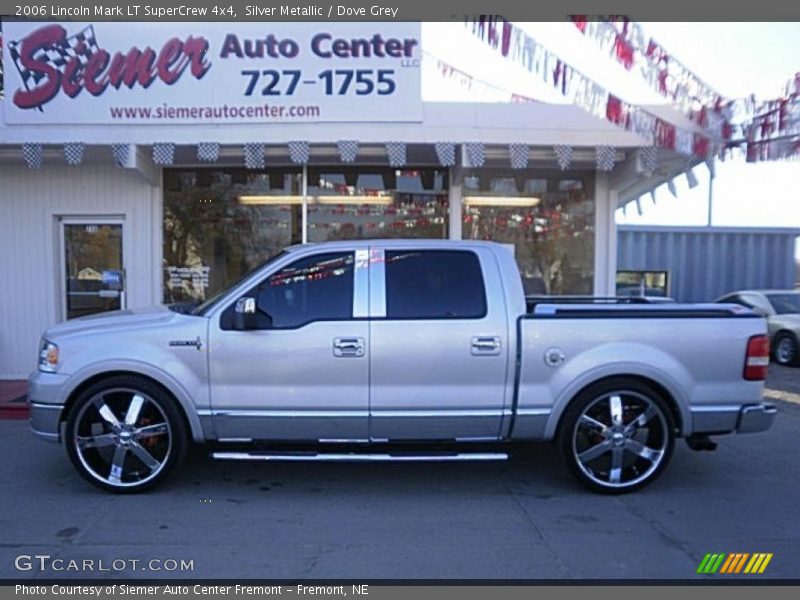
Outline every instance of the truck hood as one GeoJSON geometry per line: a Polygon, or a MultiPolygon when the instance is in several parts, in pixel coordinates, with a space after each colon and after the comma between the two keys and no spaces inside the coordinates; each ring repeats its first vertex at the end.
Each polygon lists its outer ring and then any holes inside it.
{"type": "Polygon", "coordinates": [[[156,326],[164,326],[171,322],[180,315],[165,306],[159,305],[150,307],[112,311],[75,319],[58,324],[50,328],[45,332],[44,337],[52,341],[60,337],[99,332],[107,333],[111,330],[145,326],[149,327],[156,326]]]}

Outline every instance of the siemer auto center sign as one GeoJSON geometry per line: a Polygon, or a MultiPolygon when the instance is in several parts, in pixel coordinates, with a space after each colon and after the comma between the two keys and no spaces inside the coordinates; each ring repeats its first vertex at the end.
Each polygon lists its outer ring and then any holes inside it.
{"type": "Polygon", "coordinates": [[[6,124],[120,124],[313,122],[336,121],[419,121],[423,118],[420,85],[420,23],[221,23],[17,22],[3,22],[5,91],[4,114],[6,124]]]}

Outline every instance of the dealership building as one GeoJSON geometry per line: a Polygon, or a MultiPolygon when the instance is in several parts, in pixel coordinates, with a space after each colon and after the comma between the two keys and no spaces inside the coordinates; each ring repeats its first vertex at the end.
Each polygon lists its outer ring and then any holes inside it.
{"type": "MultiPolygon", "coordinates": [[[[21,379],[33,369],[40,334],[53,323],[102,311],[207,298],[288,245],[346,239],[415,238],[496,240],[513,248],[527,290],[537,293],[614,295],[617,266],[615,208],[684,172],[693,162],[684,154],[661,148],[650,169],[643,169],[639,149],[653,142],[572,104],[436,102],[422,101],[421,76],[424,41],[418,23],[268,24],[275,37],[264,36],[264,24],[164,23],[160,24],[4,22],[3,27],[4,98],[0,134],[0,308],[0,379],[21,379]],[[151,58],[152,70],[130,60],[132,47],[139,62],[151,58]]],[[[647,110],[692,133],[698,127],[674,109],[653,106],[647,110]]]]}

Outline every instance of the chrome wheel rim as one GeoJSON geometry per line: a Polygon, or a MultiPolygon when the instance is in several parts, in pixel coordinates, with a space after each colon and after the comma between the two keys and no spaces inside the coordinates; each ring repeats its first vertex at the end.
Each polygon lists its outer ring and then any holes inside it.
{"type": "Polygon", "coordinates": [[[76,418],[72,442],[77,455],[84,468],[91,476],[105,484],[117,487],[132,487],[144,484],[156,477],[163,469],[172,451],[172,432],[167,418],[162,408],[154,399],[138,390],[125,388],[117,388],[100,392],[82,407],[76,418]]]}
{"type": "Polygon", "coordinates": [[[789,337],[782,337],[777,344],[776,356],[779,362],[784,363],[789,363],[794,359],[796,351],[795,344],[789,337]]]}
{"type": "Polygon", "coordinates": [[[636,485],[650,477],[664,460],[670,441],[668,425],[662,410],[647,396],[631,391],[614,391],[594,399],[581,414],[574,429],[572,439],[572,450],[576,463],[584,475],[599,486],[619,489],[636,485]]]}

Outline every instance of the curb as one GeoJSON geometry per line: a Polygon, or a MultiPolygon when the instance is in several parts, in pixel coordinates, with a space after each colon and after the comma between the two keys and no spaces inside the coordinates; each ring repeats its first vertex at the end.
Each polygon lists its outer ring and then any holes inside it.
{"type": "Polygon", "coordinates": [[[0,420],[27,420],[30,415],[30,410],[24,395],[20,397],[6,402],[0,403],[0,420]]]}

